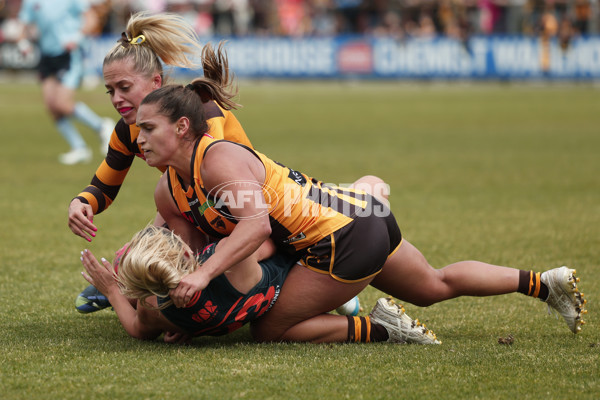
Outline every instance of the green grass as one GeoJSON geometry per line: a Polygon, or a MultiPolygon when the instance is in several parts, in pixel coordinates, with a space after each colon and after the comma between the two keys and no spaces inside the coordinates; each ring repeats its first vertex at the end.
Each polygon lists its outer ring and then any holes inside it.
{"type": "MultiPolygon", "coordinates": [[[[101,159],[97,152],[92,164],[74,167],[59,166],[55,157],[66,148],[45,113],[37,85],[3,83],[0,92],[0,185],[0,244],[2,259],[0,277],[0,399],[143,399],[196,398],[287,399],[548,398],[596,399],[600,391],[598,311],[600,228],[600,92],[589,86],[414,85],[391,83],[256,83],[241,81],[240,101],[246,106],[236,113],[256,147],[278,161],[331,183],[347,183],[366,173],[381,176],[391,185],[392,208],[405,237],[418,247],[435,267],[463,259],[477,259],[504,265],[542,270],[564,264],[577,268],[588,302],[587,324],[580,335],[572,336],[562,321],[547,315],[545,305],[518,294],[488,298],[461,298],[424,308],[406,305],[409,314],[427,323],[443,342],[442,346],[253,344],[247,328],[223,338],[199,338],[186,347],[129,339],[112,311],[80,316],[73,308],[74,297],[87,284],[80,276],[79,252],[86,247],[107,258],[152,218],[155,210],[151,196],[159,174],[138,160],[111,210],[96,217],[99,234],[91,245],[71,233],[67,226],[67,203],[88,183],[101,159]],[[497,338],[511,334],[516,338],[513,346],[498,345],[497,338]]],[[[104,115],[115,115],[101,88],[78,96],[104,115]]],[[[369,288],[360,295],[366,313],[381,293],[369,288]]],[[[89,143],[98,143],[89,131],[81,129],[89,143]]]]}

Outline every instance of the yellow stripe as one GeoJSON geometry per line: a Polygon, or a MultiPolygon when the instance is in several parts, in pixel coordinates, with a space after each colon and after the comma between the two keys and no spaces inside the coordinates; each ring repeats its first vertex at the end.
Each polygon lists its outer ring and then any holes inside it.
{"type": "Polygon", "coordinates": [[[533,296],[535,298],[537,298],[539,294],[541,287],[540,276],[540,272],[537,272],[536,275],[536,281],[535,290],[533,296]]]}
{"type": "Polygon", "coordinates": [[[330,275],[330,272],[320,269],[313,267],[305,263],[303,259],[301,259],[297,262],[301,265],[315,272],[322,274],[330,275]]]}
{"type": "Polygon", "coordinates": [[[340,192],[331,189],[327,187],[322,186],[318,186],[318,188],[327,193],[340,199],[353,205],[357,206],[361,208],[365,208],[368,204],[366,200],[362,200],[340,192]]]}
{"type": "Polygon", "coordinates": [[[530,295],[530,297],[532,293],[533,281],[533,271],[530,271],[530,279],[529,284],[528,295],[530,295]]]}
{"type": "Polygon", "coordinates": [[[403,243],[404,238],[401,238],[401,240],[397,247],[391,252],[390,253],[387,258],[388,259],[396,252],[397,252],[403,243]]]}
{"type": "MultiPolygon", "coordinates": [[[[381,268],[380,270],[368,276],[358,279],[353,280],[345,279],[339,277],[330,272],[329,275],[334,279],[340,282],[345,283],[354,283],[363,281],[375,276],[381,272],[381,268]]],[[[326,271],[318,270],[314,270],[323,273],[329,273],[326,271]]]]}
{"type": "MultiPolygon", "coordinates": [[[[91,206],[94,213],[95,214],[98,212],[99,206],[97,199],[94,195],[88,192],[83,192],[78,195],[86,199],[87,200],[89,205],[91,206]]],[[[104,196],[104,197],[106,201],[106,196],[104,196]]]]}
{"type": "Polygon", "coordinates": [[[355,342],[360,342],[361,334],[361,325],[360,318],[358,317],[353,317],[354,321],[355,329],[355,342]]]}
{"type": "Polygon", "coordinates": [[[367,331],[366,342],[369,343],[371,342],[371,323],[370,318],[369,316],[365,317],[365,318],[367,329],[367,331]]]}
{"type": "Polygon", "coordinates": [[[330,234],[331,242],[330,249],[331,247],[330,256],[330,264],[329,271],[332,276],[333,274],[333,269],[335,258],[335,238],[333,234],[330,234]]]}

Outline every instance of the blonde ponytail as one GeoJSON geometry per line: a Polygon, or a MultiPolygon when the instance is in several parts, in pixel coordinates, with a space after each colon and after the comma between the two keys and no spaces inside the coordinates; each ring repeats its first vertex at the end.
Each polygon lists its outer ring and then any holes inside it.
{"type": "Polygon", "coordinates": [[[193,59],[204,51],[193,29],[184,18],[176,14],[164,13],[152,15],[147,12],[140,12],[131,16],[128,22],[123,36],[104,58],[103,66],[119,60],[129,59],[133,61],[135,70],[148,76],[158,72],[163,78],[163,70],[161,62],[170,66],[194,69],[201,66],[193,59]],[[145,38],[138,43],[132,43],[128,41],[141,36],[145,38]]]}

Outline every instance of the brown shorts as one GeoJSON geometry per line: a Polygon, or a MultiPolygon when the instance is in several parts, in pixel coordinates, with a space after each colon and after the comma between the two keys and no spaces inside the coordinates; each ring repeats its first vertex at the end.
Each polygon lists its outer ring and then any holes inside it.
{"type": "Polygon", "coordinates": [[[365,216],[356,216],[351,223],[334,232],[308,248],[301,258],[300,263],[312,270],[322,273],[328,273],[335,279],[342,282],[357,282],[368,278],[379,273],[387,259],[400,247],[402,240],[402,235],[393,214],[384,206],[375,199],[372,199],[376,206],[384,207],[387,212],[384,216],[372,214],[365,216]]]}

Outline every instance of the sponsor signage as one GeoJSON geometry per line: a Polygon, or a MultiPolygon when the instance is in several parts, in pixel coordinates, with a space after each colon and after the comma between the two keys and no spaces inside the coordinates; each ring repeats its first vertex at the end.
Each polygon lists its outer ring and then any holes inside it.
{"type": "MultiPolygon", "coordinates": [[[[471,38],[465,42],[443,37],[428,39],[414,39],[398,40],[382,37],[374,38],[359,36],[341,36],[326,38],[227,38],[226,46],[230,67],[238,77],[259,78],[288,78],[299,79],[308,78],[421,79],[558,79],[585,80],[600,78],[600,36],[575,38],[563,49],[555,39],[545,47],[537,37],[484,36],[471,38]],[[548,69],[542,68],[542,57],[550,60],[548,69]]],[[[15,46],[5,43],[0,46],[0,68],[18,69],[35,67],[39,61],[39,51],[34,51],[27,59],[19,54],[15,46]]],[[[90,41],[86,53],[86,66],[100,72],[104,55],[116,43],[117,37],[102,37],[90,41]]],[[[198,75],[200,71],[176,70],[175,74],[198,75]]],[[[223,38],[203,38],[203,41],[215,44],[223,38]]]]}

